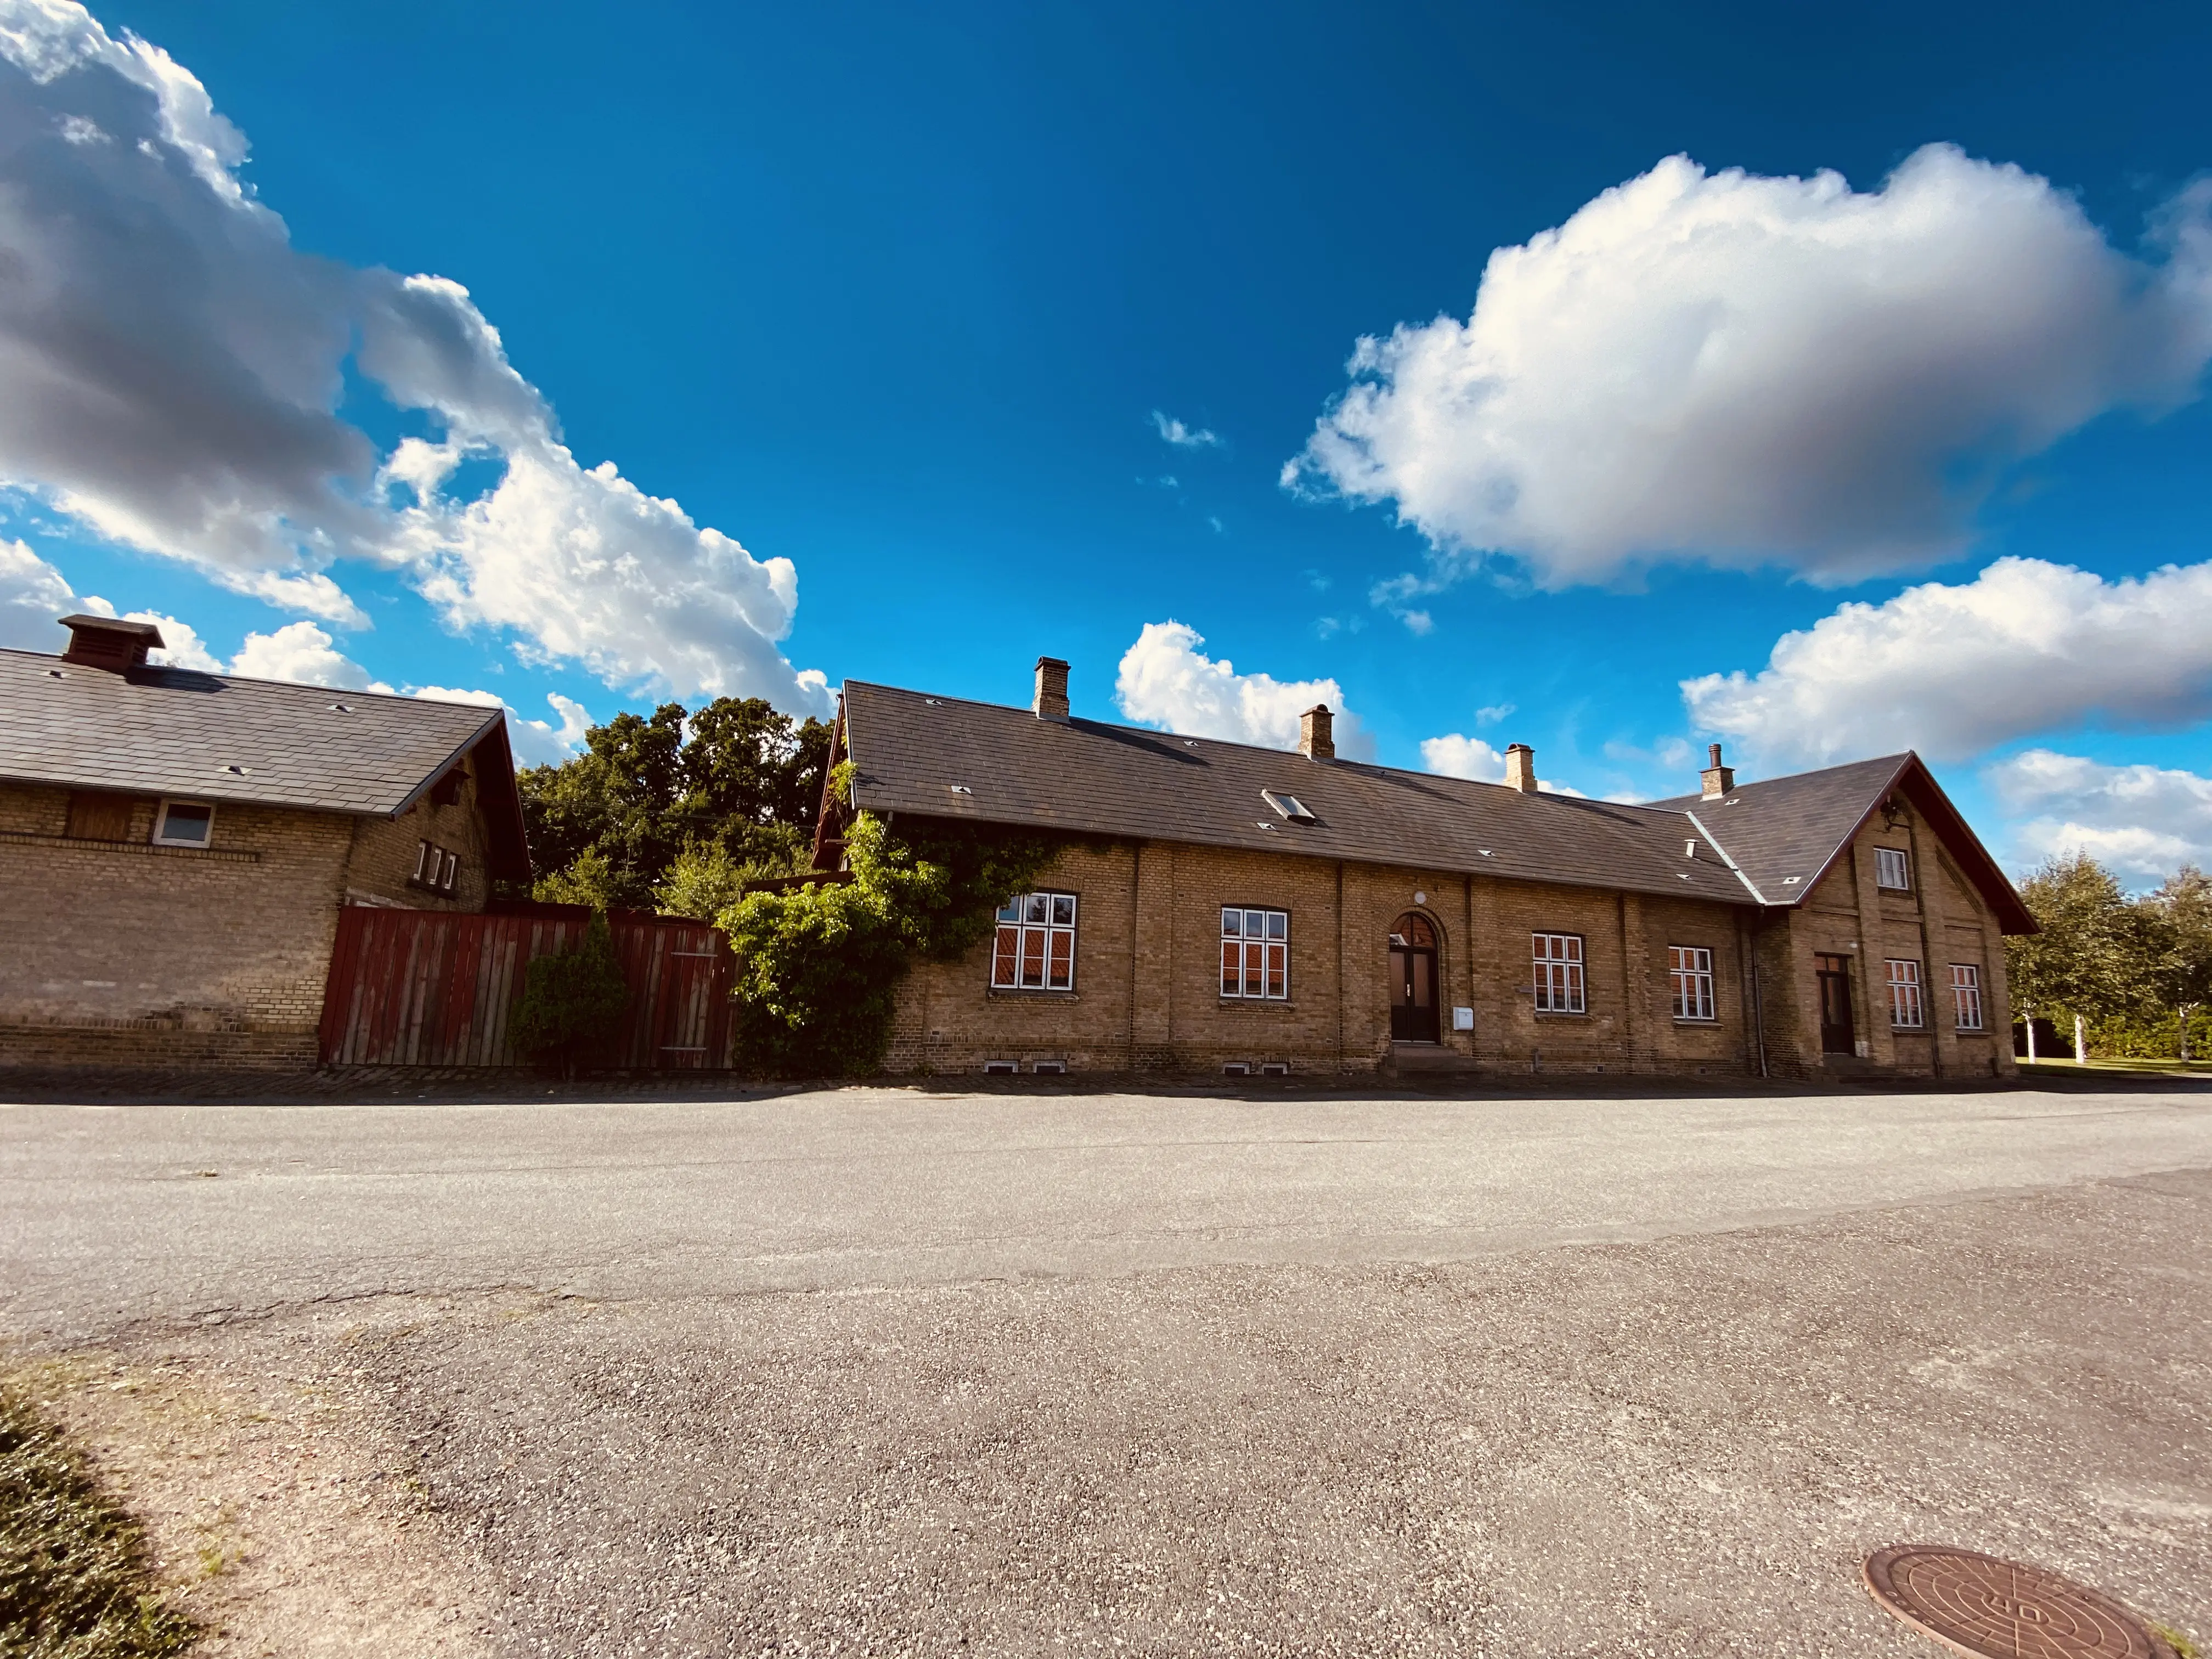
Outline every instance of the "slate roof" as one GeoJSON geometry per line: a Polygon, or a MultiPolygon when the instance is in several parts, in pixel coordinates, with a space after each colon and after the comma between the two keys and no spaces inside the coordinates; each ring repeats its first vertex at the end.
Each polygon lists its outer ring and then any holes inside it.
{"type": "Polygon", "coordinates": [[[1030,711],[848,681],[845,689],[846,746],[853,763],[856,808],[1459,872],[1751,904],[1753,896],[1708,846],[1686,858],[1685,842],[1697,837],[1681,813],[1612,804],[1351,762],[1313,762],[1303,755],[1078,719],[1064,723],[1038,719],[1030,711]],[[1293,795],[1316,816],[1312,823],[1283,820],[1262,799],[1263,789],[1293,795]]]}
{"type": "Polygon", "coordinates": [[[170,667],[137,667],[120,673],[68,662],[54,655],[0,648],[0,780],[396,817],[470,748],[498,727],[498,755],[507,756],[501,709],[210,674],[170,667]]]}
{"type": "Polygon", "coordinates": [[[1656,808],[1692,814],[1723,846],[1768,904],[1790,905],[1802,898],[1875,805],[1886,798],[1914,757],[1905,753],[1741,785],[1720,799],[1709,801],[1694,794],[1650,803],[1656,808]]]}
{"type": "Polygon", "coordinates": [[[1690,794],[1650,804],[1655,809],[1678,811],[1693,817],[1730,856],[1767,905],[1790,906],[1803,901],[1865,822],[1893,793],[1903,795],[1923,816],[1965,874],[1995,911],[2007,933],[2032,933],[2039,928],[2013,886],[1917,754],[1907,752],[1740,786],[1717,801],[1690,794]]]}
{"type": "Polygon", "coordinates": [[[1340,760],[1321,763],[1293,753],[1083,720],[1042,720],[1030,711],[851,681],[845,685],[845,734],[856,808],[1498,876],[1781,908],[1800,902],[1869,816],[1895,791],[1913,802],[2011,933],[2036,927],[2002,871],[1916,756],[1909,752],[1741,786],[1717,801],[1691,795],[1641,805],[1623,805],[1340,760]],[[1293,796],[1316,816],[1313,823],[1285,821],[1263,799],[1262,790],[1293,796]]]}

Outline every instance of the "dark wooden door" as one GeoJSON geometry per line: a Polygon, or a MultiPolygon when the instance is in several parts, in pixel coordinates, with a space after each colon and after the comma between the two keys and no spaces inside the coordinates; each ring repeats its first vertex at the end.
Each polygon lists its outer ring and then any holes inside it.
{"type": "Polygon", "coordinates": [[[1394,1041],[1437,1042],[1439,1033],[1436,935],[1431,922],[1417,913],[1406,913],[1394,924],[1389,937],[1389,956],[1392,1001],[1390,1033],[1394,1041]]]}
{"type": "Polygon", "coordinates": [[[1848,957],[1842,955],[1816,955],[1816,977],[1818,981],[1822,1048],[1826,1054],[1853,1054],[1856,1049],[1848,957]]]}

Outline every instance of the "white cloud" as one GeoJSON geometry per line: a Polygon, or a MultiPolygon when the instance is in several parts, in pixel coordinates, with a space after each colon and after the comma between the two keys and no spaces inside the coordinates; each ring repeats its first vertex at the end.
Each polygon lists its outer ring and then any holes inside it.
{"type": "Polygon", "coordinates": [[[827,712],[824,677],[794,670],[776,649],[796,611],[797,574],[787,559],[757,560],[735,541],[638,489],[610,463],[586,467],[561,442],[552,410],[507,361],[500,337],[458,283],[341,266],[296,252],[282,220],[238,180],[246,147],[191,73],[136,36],[114,37],[69,0],[0,0],[0,478],[112,540],[191,563],[220,583],[331,623],[368,623],[333,574],[352,560],[403,568],[452,623],[508,629],[526,655],[579,659],[610,682],[662,684],[681,695],[759,694],[793,711],[827,712]],[[349,357],[399,409],[428,411],[443,429],[439,441],[409,440],[387,456],[337,413],[349,357]],[[498,485],[467,499],[447,494],[465,459],[497,464],[498,485]]]}
{"type": "Polygon", "coordinates": [[[2115,766],[2036,748],[1986,768],[1984,776],[2008,812],[2029,816],[2011,828],[2012,849],[2022,863],[2034,863],[2047,856],[2085,851],[2124,876],[2154,883],[2184,863],[2212,864],[2212,777],[2143,764],[2115,766]]]}
{"type": "Polygon", "coordinates": [[[2067,726],[2094,716],[2115,722],[2173,725],[2212,713],[2212,562],[2111,581],[2072,567],[2008,556],[1990,565],[1969,583],[1916,585],[1881,605],[1849,602],[1806,630],[1784,635],[1759,673],[1712,674],[1681,682],[1686,707],[1699,727],[1741,738],[1764,761],[1817,762],[1913,748],[1936,760],[1966,757],[2014,738],[2067,726]]]}
{"type": "MultiPolygon", "coordinates": [[[[1483,739],[1455,732],[1422,740],[1419,746],[1425,769],[1433,774],[1474,781],[1504,783],[1506,774],[1505,753],[1483,739]]],[[[1586,799],[1585,791],[1539,778],[1538,791],[1586,799]]]]}
{"type": "Polygon", "coordinates": [[[1516,711],[1517,705],[1510,702],[1485,706],[1476,708],[1474,719],[1479,726],[1494,725],[1516,711]]]}
{"type": "Polygon", "coordinates": [[[338,690],[391,693],[392,687],[372,678],[368,671],[336,649],[332,636],[313,623],[302,619],[267,633],[248,633],[228,672],[240,677],[325,686],[338,690]]]}
{"type": "Polygon", "coordinates": [[[1188,625],[1170,620],[1146,624],[1120,661],[1115,688],[1116,704],[1128,719],[1168,731],[1285,750],[1297,748],[1302,713],[1322,702],[1334,711],[1334,733],[1337,751],[1349,757],[1363,757],[1371,752],[1371,743],[1346,705],[1342,689],[1334,678],[1282,683],[1264,673],[1239,674],[1229,659],[1212,660],[1200,650],[1204,638],[1188,625]]]}
{"type": "Polygon", "coordinates": [[[2035,175],[1934,144],[1915,153],[1875,192],[1856,193],[1833,172],[1802,179],[1706,172],[1680,155],[1589,202],[1559,228],[1492,253],[1468,320],[1446,316],[1361,341],[1347,368],[1354,380],[1283,477],[1363,501],[1389,501],[1438,549],[1442,575],[1487,551],[1518,556],[1541,586],[1615,580],[1650,562],[1685,557],[1735,568],[1775,562],[1818,580],[1846,581],[1957,554],[1969,541],[1974,510],[2004,468],[2114,406],[2159,410],[2191,396],[2212,346],[2212,186],[2195,186],[2164,210],[2154,228],[2166,258],[2151,265],[2116,252],[2070,197],[2035,175]]]}
{"type": "Polygon", "coordinates": [[[64,643],[64,634],[55,625],[58,618],[78,608],[75,594],[62,574],[20,540],[0,539],[0,647],[50,653],[59,651],[64,643]]]}
{"type": "Polygon", "coordinates": [[[1186,448],[1218,447],[1223,441],[1210,429],[1192,428],[1156,409],[1152,413],[1151,418],[1160,437],[1172,446],[1186,448]]]}
{"type": "Polygon", "coordinates": [[[497,694],[481,690],[427,686],[416,689],[410,694],[416,698],[506,708],[510,743],[518,767],[559,763],[576,754],[592,722],[584,706],[559,693],[547,693],[547,701],[557,715],[557,724],[525,719],[497,694]]]}

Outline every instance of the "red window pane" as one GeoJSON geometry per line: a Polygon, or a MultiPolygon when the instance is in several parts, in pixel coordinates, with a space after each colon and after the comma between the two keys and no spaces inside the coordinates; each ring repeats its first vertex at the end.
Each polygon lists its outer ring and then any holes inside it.
{"type": "Polygon", "coordinates": [[[1246,943],[1244,960],[1244,994],[1249,997],[1260,997],[1263,992],[1263,961],[1264,945],[1261,941],[1252,940],[1246,943]]]}
{"type": "Polygon", "coordinates": [[[1286,947],[1279,944],[1270,944],[1267,948],[1267,984],[1266,994],[1268,997],[1279,999],[1286,996],[1286,947]]]}
{"type": "Polygon", "coordinates": [[[1236,939],[1224,940],[1221,969],[1221,994],[1225,996],[1236,996],[1241,994],[1241,945],[1236,939]]]}
{"type": "Polygon", "coordinates": [[[996,932],[992,984],[995,987],[1012,988],[1017,986],[1017,966],[1019,929],[1014,927],[1000,927],[996,932]]]}
{"type": "Polygon", "coordinates": [[[1072,983],[1072,951],[1073,936],[1072,932],[1055,931],[1050,937],[1048,985],[1050,988],[1068,989],[1072,983]]]}
{"type": "Polygon", "coordinates": [[[1021,984],[1025,988],[1042,988],[1045,982],[1045,934],[1043,930],[1024,928],[1022,939],[1021,984]]]}

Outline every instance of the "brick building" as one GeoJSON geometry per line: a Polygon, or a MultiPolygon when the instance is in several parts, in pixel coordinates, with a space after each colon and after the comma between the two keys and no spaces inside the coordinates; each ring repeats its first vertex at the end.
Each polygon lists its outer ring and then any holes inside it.
{"type": "MultiPolygon", "coordinates": [[[[1042,659],[1030,711],[848,682],[839,720],[854,811],[1060,831],[1070,838],[1046,874],[1002,912],[995,935],[962,962],[918,965],[901,989],[889,1061],[894,1072],[1111,1071],[1325,1074],[1370,1069],[1814,1077],[1869,1073],[1989,1077],[2014,1070],[2002,935],[2034,928],[2016,893],[1921,762],[1911,753],[1741,786],[1715,746],[1698,795],[1630,806],[1538,792],[1531,751],[1515,744],[1504,786],[1468,781],[1337,759],[1327,708],[1310,711],[1297,753],[1070,719],[1065,663],[1042,659]]],[[[827,810],[816,862],[833,868],[840,856],[836,809],[827,810]]]]}
{"type": "Polygon", "coordinates": [[[529,865],[502,710],[148,666],[161,636],[151,625],[76,615],[63,655],[0,651],[0,1064],[198,1064],[312,1066],[337,911],[346,904],[482,911],[493,880],[527,880],[529,865]]]}

